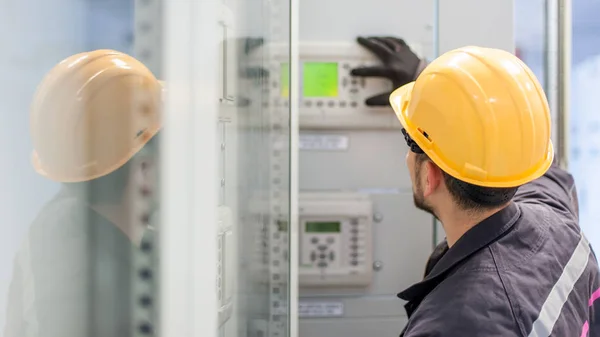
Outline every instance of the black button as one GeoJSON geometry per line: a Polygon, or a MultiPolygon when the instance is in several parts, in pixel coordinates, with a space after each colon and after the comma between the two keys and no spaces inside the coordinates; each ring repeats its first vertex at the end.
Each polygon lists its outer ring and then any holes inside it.
{"type": "Polygon", "coordinates": [[[147,241],[143,241],[140,247],[142,251],[148,253],[152,251],[152,243],[147,241]]]}
{"type": "Polygon", "coordinates": [[[331,244],[332,243],[334,242],[334,238],[332,237],[328,237],[327,240],[327,242],[331,244]]]}
{"type": "Polygon", "coordinates": [[[326,255],[322,253],[322,254],[319,255],[320,260],[321,259],[325,259],[326,257],[326,255]]]}
{"type": "Polygon", "coordinates": [[[318,107],[322,107],[323,106],[323,102],[321,101],[317,101],[316,106],[318,107]]]}
{"type": "Polygon", "coordinates": [[[351,249],[356,250],[358,249],[358,245],[354,244],[352,246],[351,244],[351,249]]]}
{"type": "Polygon", "coordinates": [[[318,248],[318,249],[323,251],[327,249],[327,246],[323,245],[319,245],[318,248]]]}
{"type": "Polygon", "coordinates": [[[320,262],[319,261],[318,266],[322,268],[327,267],[328,263],[327,265],[327,262],[320,262]]]}
{"type": "Polygon", "coordinates": [[[311,252],[311,256],[310,254],[311,261],[315,262],[314,261],[316,260],[316,254],[315,252],[311,252]]]}
{"type": "Polygon", "coordinates": [[[351,81],[352,85],[356,85],[357,84],[357,80],[355,79],[354,79],[351,81]]]}
{"type": "Polygon", "coordinates": [[[350,254],[351,257],[355,259],[358,257],[358,253],[354,253],[350,254]]]}
{"type": "Polygon", "coordinates": [[[315,244],[319,242],[317,241],[319,241],[317,237],[313,237],[311,240],[312,243],[315,244]]]}
{"type": "Polygon", "coordinates": [[[357,228],[353,228],[351,232],[354,234],[358,234],[358,229],[357,228]]]}
{"type": "Polygon", "coordinates": [[[307,101],[303,104],[305,104],[305,106],[310,107],[312,106],[312,101],[307,101]]]}
{"type": "Polygon", "coordinates": [[[354,225],[358,225],[358,220],[357,218],[353,218],[352,220],[351,218],[351,224],[354,225]]]}
{"type": "Polygon", "coordinates": [[[334,107],[335,106],[335,102],[331,101],[329,102],[328,103],[329,108],[330,107],[334,107]]]}
{"type": "Polygon", "coordinates": [[[152,278],[152,271],[148,268],[142,268],[139,272],[139,276],[143,279],[148,280],[152,278]]]}
{"type": "Polygon", "coordinates": [[[352,88],[351,90],[350,88],[350,93],[357,94],[358,93],[358,89],[356,88],[352,88]]]}
{"type": "Polygon", "coordinates": [[[355,244],[358,240],[359,239],[355,236],[354,235],[351,239],[355,244]]]}
{"type": "Polygon", "coordinates": [[[357,266],[358,265],[358,261],[355,260],[350,263],[354,266],[357,266]]]}
{"type": "Polygon", "coordinates": [[[141,323],[139,326],[139,330],[141,334],[151,335],[153,333],[153,329],[150,323],[146,322],[145,323],[141,323]]]}
{"type": "Polygon", "coordinates": [[[357,107],[358,105],[358,103],[356,102],[351,102],[351,107],[357,107]]]}
{"type": "Polygon", "coordinates": [[[331,253],[330,251],[329,258],[332,262],[335,258],[335,255],[333,251],[331,253]]]}
{"type": "Polygon", "coordinates": [[[144,295],[140,297],[139,301],[141,306],[146,307],[148,307],[152,305],[152,299],[151,297],[147,295],[144,295]]]}

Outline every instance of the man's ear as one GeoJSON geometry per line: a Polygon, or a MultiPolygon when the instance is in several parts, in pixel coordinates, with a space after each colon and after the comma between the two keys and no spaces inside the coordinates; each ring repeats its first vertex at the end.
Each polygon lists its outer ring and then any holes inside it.
{"type": "Polygon", "coordinates": [[[423,192],[423,196],[426,197],[432,194],[441,186],[443,178],[443,172],[436,164],[429,160],[427,160],[424,167],[425,171],[424,173],[426,178],[426,183],[425,181],[423,192]]]}

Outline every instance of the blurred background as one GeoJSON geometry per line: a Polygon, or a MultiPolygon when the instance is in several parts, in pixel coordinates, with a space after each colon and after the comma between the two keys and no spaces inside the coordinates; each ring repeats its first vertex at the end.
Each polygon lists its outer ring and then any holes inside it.
{"type": "MultiPolygon", "coordinates": [[[[375,81],[363,85],[359,94],[325,99],[310,97],[299,103],[299,124],[291,124],[289,63],[294,56],[302,62],[339,63],[339,69],[376,62],[354,43],[356,36],[387,35],[403,37],[423,58],[432,59],[439,53],[467,44],[479,44],[513,51],[532,68],[542,82],[546,77],[548,55],[560,52],[545,45],[548,22],[545,0],[494,1],[490,0],[462,0],[451,6],[433,1],[374,1],[304,0],[290,12],[291,0],[228,0],[219,3],[218,35],[224,46],[220,46],[218,121],[215,126],[218,194],[217,199],[219,262],[219,293],[219,334],[223,336],[290,336],[290,305],[298,304],[300,337],[311,337],[340,335],[359,337],[374,331],[396,334],[404,323],[397,320],[405,312],[394,294],[421,277],[424,261],[443,234],[431,217],[413,208],[409,182],[404,165],[403,143],[390,113],[371,118],[360,116],[361,99],[386,84],[375,81]],[[369,267],[350,276],[345,268],[355,263],[351,259],[333,267],[341,274],[325,282],[301,267],[298,280],[291,282],[290,251],[290,217],[298,213],[302,225],[311,219],[341,225],[335,216],[358,220],[365,241],[357,264],[369,267]],[[295,131],[290,125],[299,126],[299,153],[297,162],[289,145],[295,131]],[[296,293],[290,285],[299,282],[299,300],[289,299],[296,293]],[[359,125],[339,123],[340,119],[353,117],[359,125]],[[323,113],[312,106],[341,107],[323,113]],[[289,182],[298,177],[298,196],[289,182]],[[356,108],[346,116],[341,112],[345,106],[356,108]],[[340,209],[335,215],[326,213],[331,208],[340,209]]],[[[168,79],[169,64],[179,62],[167,49],[166,30],[195,20],[170,17],[164,0],[2,0],[0,7],[0,75],[0,152],[3,156],[0,177],[0,330],[6,325],[8,298],[17,254],[22,248],[31,224],[45,205],[61,190],[60,184],[38,175],[31,166],[30,107],[38,84],[52,67],[70,55],[97,49],[112,49],[133,55],[148,67],[159,80],[168,79]]],[[[581,226],[596,249],[600,249],[600,206],[600,177],[595,171],[600,162],[600,116],[596,112],[600,97],[595,93],[600,84],[600,0],[572,0],[572,39],[568,139],[569,168],[578,183],[581,226]]],[[[300,265],[310,263],[310,248],[315,236],[305,231],[297,235],[300,265]]],[[[156,334],[155,329],[145,329],[134,321],[131,336],[156,334]]],[[[192,40],[176,45],[184,52],[196,53],[192,40]]],[[[341,236],[335,238],[336,253],[348,238],[341,236]]],[[[166,145],[160,151],[178,151],[166,145]]],[[[183,90],[190,95],[200,87],[183,90]]],[[[131,311],[138,310],[134,300],[131,311]]],[[[201,73],[206,69],[189,69],[201,73]]]]}

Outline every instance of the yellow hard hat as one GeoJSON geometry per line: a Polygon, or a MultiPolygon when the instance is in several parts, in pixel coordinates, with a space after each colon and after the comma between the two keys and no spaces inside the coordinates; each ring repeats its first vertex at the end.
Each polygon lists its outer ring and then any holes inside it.
{"type": "Polygon", "coordinates": [[[160,113],[162,102],[162,86],[148,69],[140,62],[134,58],[121,52],[110,50],[97,50],[71,56],[61,62],[52,69],[41,82],[34,97],[30,113],[30,128],[34,149],[32,161],[35,169],[38,173],[50,179],[61,182],[79,182],[92,180],[111,173],[123,165],[135,154],[157,133],[161,126],[160,113]]]}
{"type": "Polygon", "coordinates": [[[530,69],[514,55],[502,50],[477,47],[464,47],[445,53],[428,65],[415,82],[404,85],[391,94],[390,102],[407,134],[432,161],[448,174],[460,180],[477,186],[502,188],[519,186],[543,175],[553,162],[553,147],[551,141],[551,120],[548,102],[540,84],[530,69]]]}

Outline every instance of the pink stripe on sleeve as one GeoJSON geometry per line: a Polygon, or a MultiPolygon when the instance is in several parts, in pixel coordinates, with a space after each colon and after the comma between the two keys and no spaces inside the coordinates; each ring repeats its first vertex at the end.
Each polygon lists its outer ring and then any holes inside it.
{"type": "Polygon", "coordinates": [[[588,333],[589,329],[589,325],[588,321],[585,321],[584,326],[583,324],[581,335],[579,336],[583,337],[586,337],[588,333]]]}
{"type": "Polygon", "coordinates": [[[595,301],[599,298],[600,298],[600,288],[599,288],[592,294],[589,300],[589,306],[592,306],[595,301]]]}

